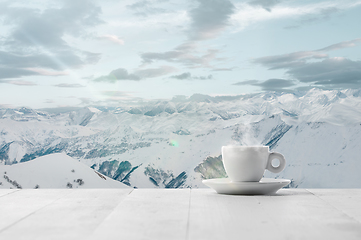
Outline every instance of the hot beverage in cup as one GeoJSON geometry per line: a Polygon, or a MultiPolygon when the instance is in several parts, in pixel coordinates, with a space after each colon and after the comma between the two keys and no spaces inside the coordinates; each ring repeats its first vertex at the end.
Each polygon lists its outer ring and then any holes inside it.
{"type": "Polygon", "coordinates": [[[269,146],[222,146],[222,157],[223,163],[225,170],[231,181],[236,182],[258,182],[263,176],[264,172],[266,169],[274,173],[278,173],[282,171],[285,167],[285,159],[283,155],[279,153],[273,152],[269,152],[269,146]],[[279,159],[279,164],[276,168],[272,164],[272,160],[279,159]]]}

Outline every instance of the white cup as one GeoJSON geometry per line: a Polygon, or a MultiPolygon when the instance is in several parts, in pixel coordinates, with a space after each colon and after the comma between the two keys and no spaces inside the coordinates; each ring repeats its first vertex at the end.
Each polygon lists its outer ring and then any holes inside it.
{"type": "Polygon", "coordinates": [[[231,181],[236,182],[258,182],[263,176],[264,172],[266,169],[274,173],[278,173],[282,171],[285,167],[286,162],[284,157],[282,154],[274,152],[269,152],[269,146],[222,146],[222,158],[224,167],[227,174],[231,181]],[[276,167],[272,166],[272,162],[275,158],[279,160],[279,165],[276,167]]]}

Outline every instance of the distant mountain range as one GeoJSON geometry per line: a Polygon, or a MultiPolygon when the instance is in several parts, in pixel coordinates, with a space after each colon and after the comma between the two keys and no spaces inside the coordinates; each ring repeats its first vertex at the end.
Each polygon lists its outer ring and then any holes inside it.
{"type": "MultiPolygon", "coordinates": [[[[188,98],[178,97],[168,101],[154,101],[138,103],[120,103],[118,108],[91,107],[72,109],[54,109],[38,110],[25,108],[11,109],[0,109],[0,165],[26,166],[25,162],[38,161],[40,156],[56,157],[60,162],[63,157],[65,165],[68,157],[75,159],[88,166],[91,171],[95,171],[131,187],[157,187],[162,188],[205,187],[200,181],[205,178],[226,177],[221,160],[221,145],[268,145],[271,150],[284,153],[288,167],[278,175],[266,172],[265,177],[292,179],[290,187],[361,187],[361,90],[328,91],[315,89],[306,92],[284,93],[269,92],[247,95],[215,97],[197,94],[188,98]]],[[[34,187],[29,182],[33,175],[25,171],[22,178],[18,182],[21,186],[34,187]]],[[[41,168],[40,163],[35,166],[46,173],[49,166],[41,168]]],[[[0,177],[0,181],[7,184],[7,180],[0,177]]],[[[0,166],[0,171],[6,166],[0,166]]]]}

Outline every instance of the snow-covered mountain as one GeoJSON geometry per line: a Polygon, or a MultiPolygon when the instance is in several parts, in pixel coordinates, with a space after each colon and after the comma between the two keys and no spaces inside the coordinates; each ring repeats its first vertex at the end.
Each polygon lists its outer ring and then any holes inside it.
{"type": "Polygon", "coordinates": [[[0,188],[130,188],[119,181],[116,181],[97,172],[85,165],[63,153],[56,153],[37,158],[31,161],[10,165],[0,165],[0,172],[3,176],[0,180],[0,188]]]}
{"type": "Polygon", "coordinates": [[[138,103],[120,103],[118,108],[108,109],[97,107],[83,108],[67,112],[61,111],[43,111],[23,108],[19,109],[0,109],[0,164],[7,165],[31,161],[38,157],[55,153],[63,153],[74,158],[105,175],[132,187],[155,187],[166,188],[189,187],[205,187],[200,181],[204,178],[224,177],[225,173],[221,161],[221,146],[230,144],[249,145],[268,145],[271,150],[283,153],[286,157],[287,167],[283,172],[277,175],[266,172],[266,177],[272,177],[292,179],[291,187],[361,187],[361,109],[361,90],[326,91],[317,89],[313,89],[307,92],[283,93],[270,92],[247,95],[214,97],[197,94],[189,98],[176,97],[169,101],[157,101],[138,103]]]}

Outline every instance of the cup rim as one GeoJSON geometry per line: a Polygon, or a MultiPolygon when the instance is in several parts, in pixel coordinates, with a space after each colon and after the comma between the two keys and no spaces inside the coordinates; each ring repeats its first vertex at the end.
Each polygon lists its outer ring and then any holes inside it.
{"type": "Polygon", "coordinates": [[[245,148],[243,149],[250,148],[265,148],[269,149],[269,146],[259,145],[248,146],[232,145],[228,145],[226,146],[222,146],[222,148],[245,148]]]}

